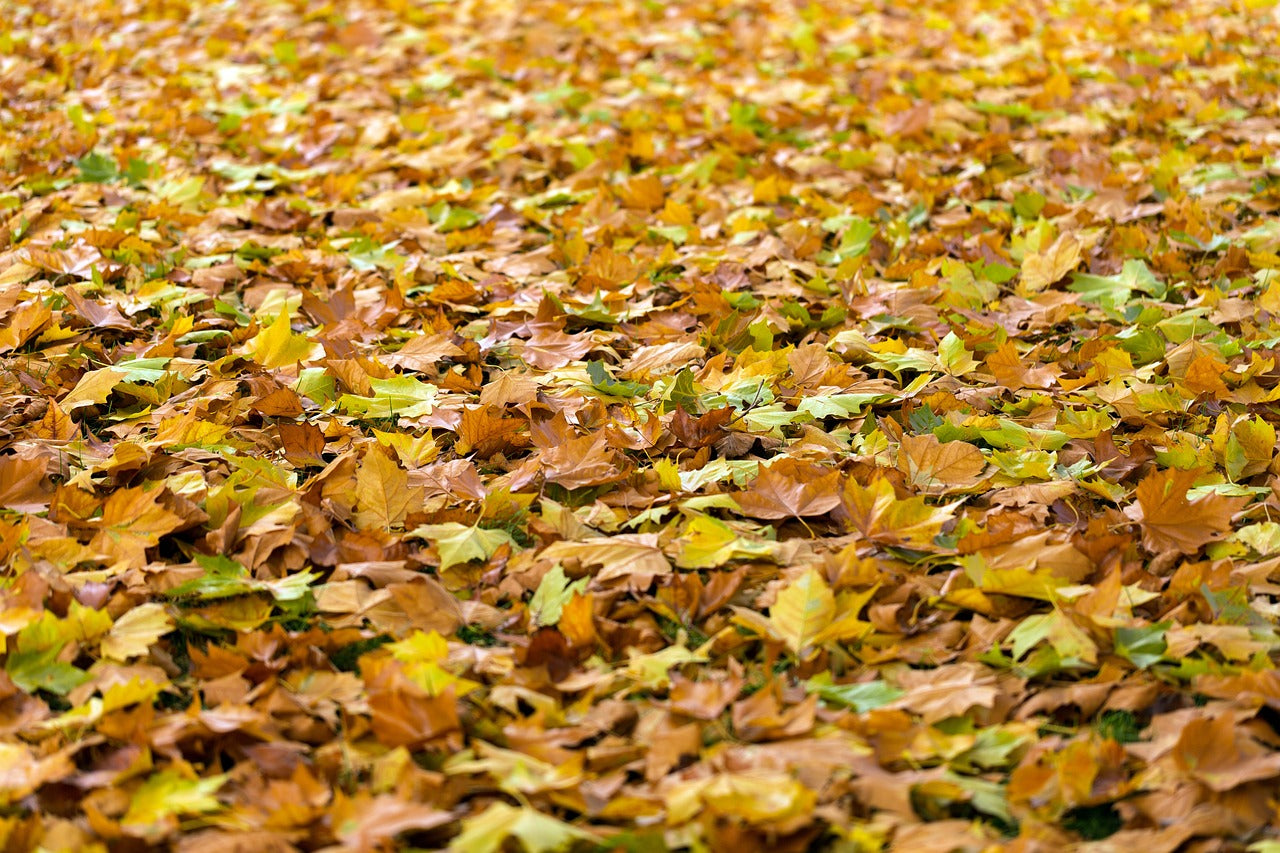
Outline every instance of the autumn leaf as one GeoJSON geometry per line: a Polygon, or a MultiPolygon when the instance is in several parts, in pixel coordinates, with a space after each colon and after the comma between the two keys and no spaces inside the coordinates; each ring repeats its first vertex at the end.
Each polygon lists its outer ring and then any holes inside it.
{"type": "Polygon", "coordinates": [[[408,474],[383,452],[372,448],[364,456],[356,478],[356,494],[358,509],[355,522],[361,527],[388,529],[401,525],[414,497],[408,486],[408,474]]]}
{"type": "Polygon", "coordinates": [[[440,558],[440,571],[446,571],[454,566],[477,560],[487,560],[503,546],[514,548],[518,545],[509,533],[500,529],[488,529],[451,522],[441,524],[423,525],[412,530],[411,535],[426,539],[433,543],[440,558]]]}
{"type": "Polygon", "coordinates": [[[120,822],[121,828],[128,834],[146,837],[162,837],[177,827],[176,817],[210,813],[222,809],[223,805],[215,795],[228,782],[225,774],[203,778],[190,778],[173,771],[162,771],[147,778],[130,797],[128,808],[120,822]]]}
{"type": "Polygon", "coordinates": [[[1063,234],[1042,252],[1031,252],[1024,257],[1021,270],[1021,286],[1025,292],[1038,292],[1062,279],[1080,264],[1082,244],[1072,234],[1063,234]]]}
{"type": "Polygon", "coordinates": [[[182,519],[158,503],[161,491],[138,488],[113,491],[102,507],[102,514],[94,523],[97,533],[89,546],[132,567],[139,567],[146,563],[146,550],[158,544],[161,537],[182,525],[182,519]]]}
{"type": "Polygon", "coordinates": [[[906,476],[909,484],[931,494],[945,494],[949,492],[963,490],[978,483],[987,463],[981,452],[973,446],[962,442],[941,443],[932,435],[912,436],[905,434],[901,440],[898,467],[906,476]]]}
{"type": "Polygon", "coordinates": [[[810,569],[779,593],[777,599],[770,609],[769,621],[779,637],[797,654],[806,648],[834,619],[836,612],[835,598],[825,580],[815,571],[810,569]]]}
{"type": "Polygon", "coordinates": [[[610,537],[595,537],[576,542],[565,541],[554,543],[542,551],[542,558],[557,561],[575,560],[584,566],[601,566],[600,570],[593,575],[598,580],[607,580],[617,578],[645,578],[670,573],[672,568],[661,548],[657,536],[653,534],[621,534],[610,537]]]}
{"type": "Polygon", "coordinates": [[[292,333],[290,320],[286,312],[281,311],[270,325],[266,326],[247,344],[246,351],[253,359],[264,367],[271,369],[291,366],[318,357],[321,351],[319,346],[306,336],[292,333]]]}
{"type": "Polygon", "coordinates": [[[527,807],[518,808],[502,803],[494,803],[479,815],[464,822],[462,833],[453,841],[451,849],[464,853],[496,853],[505,848],[508,839],[516,839],[527,853],[548,853],[567,849],[576,841],[599,842],[596,836],[572,825],[540,813],[527,807]]]}
{"type": "Polygon", "coordinates": [[[783,457],[768,466],[761,466],[760,473],[748,489],[733,496],[735,502],[743,513],[752,517],[767,519],[797,518],[822,515],[839,505],[839,472],[824,470],[819,466],[783,457]]]}
{"type": "Polygon", "coordinates": [[[897,499],[891,484],[884,477],[876,477],[865,488],[852,479],[847,481],[840,497],[840,503],[848,517],[851,526],[870,539],[888,544],[898,544],[927,550],[934,547],[934,539],[951,518],[954,505],[935,507],[929,505],[921,498],[897,499]]]}
{"type": "Polygon", "coordinates": [[[1223,537],[1231,529],[1231,517],[1244,503],[1243,499],[1212,495],[1188,501],[1187,492],[1197,480],[1197,472],[1192,470],[1171,469],[1151,474],[1140,482],[1135,493],[1136,501],[1125,512],[1140,523],[1143,546],[1153,552],[1173,550],[1183,554],[1194,554],[1207,544],[1223,537]]]}
{"type": "Polygon", "coordinates": [[[1275,516],[1280,385],[1280,223],[1277,212],[1277,16],[1263,1],[1211,4],[1211,40],[1183,5],[1100,1],[1073,15],[1037,4],[598,3],[525,0],[514,15],[481,3],[120,3],[41,0],[0,14],[0,789],[0,839],[15,849],[339,850],[986,849],[1020,833],[1048,849],[1267,848],[1276,821],[1280,526],[1275,516]]]}
{"type": "Polygon", "coordinates": [[[104,656],[115,660],[124,661],[146,654],[149,647],[174,627],[174,623],[164,607],[158,603],[148,602],[129,610],[114,622],[101,644],[101,651],[104,656]]]}

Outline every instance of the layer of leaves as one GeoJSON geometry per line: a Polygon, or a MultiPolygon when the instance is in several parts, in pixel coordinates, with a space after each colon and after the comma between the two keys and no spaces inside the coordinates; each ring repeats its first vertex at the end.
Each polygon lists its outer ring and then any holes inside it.
{"type": "Polygon", "coordinates": [[[0,829],[5,849],[877,850],[981,850],[1016,838],[1020,849],[1273,849],[1280,778],[1280,488],[1280,323],[1278,20],[1270,3],[684,2],[49,2],[7,5],[0,26],[0,829]]]}

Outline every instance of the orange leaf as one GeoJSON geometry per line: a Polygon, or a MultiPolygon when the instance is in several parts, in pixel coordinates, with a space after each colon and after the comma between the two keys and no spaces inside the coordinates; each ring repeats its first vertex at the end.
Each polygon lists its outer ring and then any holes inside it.
{"type": "Polygon", "coordinates": [[[1187,500],[1187,491],[1195,482],[1199,472],[1172,469],[1150,474],[1136,488],[1137,504],[1129,507],[1125,512],[1140,523],[1144,548],[1154,553],[1170,550],[1185,554],[1194,554],[1203,546],[1224,536],[1231,528],[1231,517],[1246,501],[1241,498],[1232,498],[1216,495],[1202,497],[1192,501],[1187,500]]]}
{"type": "Polygon", "coordinates": [[[759,475],[748,490],[734,494],[734,499],[744,514],[754,518],[771,519],[823,515],[839,505],[839,472],[788,457],[775,459],[768,467],[761,466],[759,475]]]}
{"type": "Polygon", "coordinates": [[[907,477],[908,483],[932,494],[944,494],[951,491],[962,490],[979,482],[988,462],[976,447],[961,441],[941,442],[932,434],[920,435],[903,435],[898,460],[898,467],[907,477]]]}

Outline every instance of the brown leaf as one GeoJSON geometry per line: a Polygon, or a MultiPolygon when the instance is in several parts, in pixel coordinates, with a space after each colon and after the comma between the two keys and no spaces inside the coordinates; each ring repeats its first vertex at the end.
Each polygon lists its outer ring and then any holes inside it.
{"type": "Polygon", "coordinates": [[[325,464],[321,455],[326,445],[324,433],[312,423],[294,423],[285,421],[278,424],[281,442],[285,457],[290,463],[298,467],[321,466],[325,464]]]}
{"type": "Polygon", "coordinates": [[[52,491],[45,486],[45,475],[48,462],[42,457],[1,456],[0,461],[0,507],[21,512],[37,512],[48,508],[52,491]]]}
{"type": "Polygon", "coordinates": [[[527,419],[505,416],[502,409],[491,406],[464,409],[456,430],[459,439],[454,448],[456,454],[465,455],[475,452],[480,459],[487,459],[498,453],[529,446],[529,438],[523,432],[527,425],[527,419]]]}
{"type": "Polygon", "coordinates": [[[727,406],[706,413],[694,419],[682,408],[678,408],[674,414],[669,426],[671,432],[682,446],[693,449],[698,449],[713,444],[726,433],[724,428],[733,416],[733,409],[727,406]]]}
{"type": "Polygon", "coordinates": [[[769,466],[762,465],[759,474],[748,489],[732,496],[744,514],[755,518],[772,519],[807,517],[823,515],[840,504],[840,472],[788,457],[775,459],[769,466]]]}
{"type": "Polygon", "coordinates": [[[399,665],[390,659],[365,665],[363,674],[367,689],[373,732],[380,743],[391,748],[402,746],[417,749],[435,743],[459,745],[461,728],[453,688],[449,687],[437,696],[432,696],[404,675],[399,665]]]}
{"type": "Polygon", "coordinates": [[[1231,528],[1231,517],[1245,503],[1245,499],[1215,495],[1205,496],[1192,501],[1187,500],[1187,490],[1194,485],[1199,472],[1176,469],[1169,469],[1149,475],[1141,481],[1135,492],[1137,503],[1126,508],[1126,514],[1138,521],[1141,527],[1143,545],[1153,554],[1172,549],[1184,554],[1196,554],[1204,545],[1222,538],[1231,528]]]}
{"type": "Polygon", "coordinates": [[[1280,775],[1280,754],[1264,748],[1237,727],[1232,713],[1222,713],[1212,717],[1198,717],[1187,724],[1179,737],[1172,753],[1178,768],[1218,792],[1229,791],[1247,782],[1272,779],[1280,775]]]}
{"type": "Polygon", "coordinates": [[[607,437],[602,431],[568,440],[542,453],[539,460],[541,470],[547,480],[568,489],[602,485],[619,481],[627,477],[630,471],[630,464],[607,446],[607,437]]]}

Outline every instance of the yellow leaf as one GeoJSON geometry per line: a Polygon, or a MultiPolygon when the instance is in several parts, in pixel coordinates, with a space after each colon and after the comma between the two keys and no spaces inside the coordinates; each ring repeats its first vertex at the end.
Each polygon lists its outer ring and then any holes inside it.
{"type": "Polygon", "coordinates": [[[76,386],[58,403],[63,410],[70,413],[80,408],[105,403],[113,390],[123,379],[124,373],[109,367],[83,374],[76,386]]]}
{"type": "Polygon", "coordinates": [[[817,571],[810,569],[780,593],[770,610],[769,620],[778,636],[797,654],[807,647],[834,619],[836,612],[835,598],[827,583],[817,571]]]}
{"type": "Polygon", "coordinates": [[[1044,252],[1029,253],[1024,257],[1021,273],[1021,291],[1034,293],[1043,290],[1062,278],[1077,267],[1081,259],[1081,244],[1073,235],[1062,235],[1044,252]]]}
{"type": "Polygon", "coordinates": [[[262,329],[247,345],[247,353],[258,363],[269,369],[279,368],[289,366],[318,357],[324,351],[320,345],[312,342],[307,336],[293,333],[287,311],[282,310],[271,325],[262,329]]]}
{"type": "Polygon", "coordinates": [[[121,827],[128,834],[140,836],[163,835],[173,824],[172,819],[180,815],[204,814],[222,809],[222,804],[214,795],[227,779],[224,774],[204,779],[189,779],[174,770],[166,770],[150,777],[132,796],[128,810],[121,820],[121,827]]]}
{"type": "Polygon", "coordinates": [[[116,620],[101,644],[101,652],[104,657],[121,661],[146,654],[151,645],[173,628],[173,622],[163,605],[156,603],[145,603],[131,609],[116,620]]]}
{"type": "Polygon", "coordinates": [[[357,503],[356,524],[363,529],[389,529],[402,524],[410,503],[411,495],[408,485],[408,474],[383,452],[373,448],[365,456],[357,473],[356,492],[357,503]]]}
{"type": "Polygon", "coordinates": [[[423,525],[413,530],[413,535],[432,541],[435,545],[441,561],[440,570],[444,571],[455,565],[466,563],[473,560],[486,560],[504,545],[516,547],[515,541],[507,531],[498,529],[486,529],[464,525],[454,521],[440,524],[423,525]]]}

